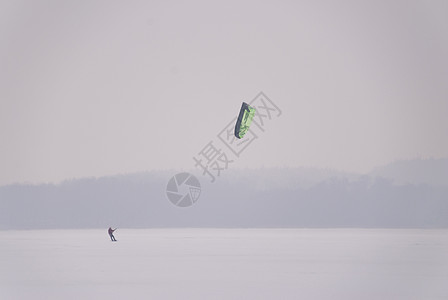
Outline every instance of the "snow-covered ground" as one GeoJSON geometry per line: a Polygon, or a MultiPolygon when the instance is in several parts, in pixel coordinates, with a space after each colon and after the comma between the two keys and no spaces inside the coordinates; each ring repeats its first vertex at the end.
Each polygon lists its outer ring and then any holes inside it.
{"type": "Polygon", "coordinates": [[[119,242],[111,242],[105,230],[64,230],[0,231],[0,299],[345,299],[448,299],[448,230],[342,229],[118,229],[115,235],[119,242]]]}

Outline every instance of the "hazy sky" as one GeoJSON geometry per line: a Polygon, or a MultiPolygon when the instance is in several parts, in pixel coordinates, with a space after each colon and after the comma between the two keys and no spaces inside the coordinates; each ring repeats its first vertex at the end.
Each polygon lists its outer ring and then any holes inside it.
{"type": "Polygon", "coordinates": [[[237,115],[242,101],[249,101],[262,91],[282,109],[282,115],[271,123],[264,134],[246,150],[232,167],[310,166],[368,173],[373,167],[398,159],[448,156],[448,1],[440,1],[183,1],[2,1],[0,8],[0,185],[15,182],[52,182],[74,177],[95,176],[159,169],[189,169],[194,167],[193,157],[237,115]]]}

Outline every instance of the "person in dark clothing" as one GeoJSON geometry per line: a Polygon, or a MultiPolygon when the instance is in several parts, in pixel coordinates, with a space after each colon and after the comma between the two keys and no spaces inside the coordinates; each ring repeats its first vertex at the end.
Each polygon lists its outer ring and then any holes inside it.
{"type": "Polygon", "coordinates": [[[110,227],[109,226],[108,233],[111,239],[111,241],[116,241],[115,236],[114,238],[113,232],[117,229],[113,229],[110,227]]]}

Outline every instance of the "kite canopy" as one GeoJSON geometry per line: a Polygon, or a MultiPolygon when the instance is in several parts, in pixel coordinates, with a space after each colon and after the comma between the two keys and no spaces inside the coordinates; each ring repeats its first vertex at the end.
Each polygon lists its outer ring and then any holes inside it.
{"type": "Polygon", "coordinates": [[[251,107],[251,106],[244,102],[243,101],[242,106],[236,123],[235,130],[235,136],[239,139],[243,138],[244,134],[245,135],[249,128],[255,113],[255,108],[251,107]]]}

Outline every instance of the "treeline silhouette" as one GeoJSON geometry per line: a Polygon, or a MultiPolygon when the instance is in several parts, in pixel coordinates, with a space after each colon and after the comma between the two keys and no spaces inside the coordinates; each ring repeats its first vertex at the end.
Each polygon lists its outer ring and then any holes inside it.
{"type": "Polygon", "coordinates": [[[199,173],[198,177],[202,185],[201,196],[196,204],[187,208],[178,208],[168,201],[165,192],[167,182],[175,172],[153,172],[107,177],[70,180],[59,184],[29,185],[12,185],[0,187],[0,229],[45,229],[126,227],[131,228],[162,227],[345,227],[382,228],[448,228],[448,187],[423,184],[411,184],[395,185],[392,180],[374,176],[346,174],[329,171],[317,171],[313,169],[264,169],[260,170],[233,170],[212,184],[199,173]]]}

